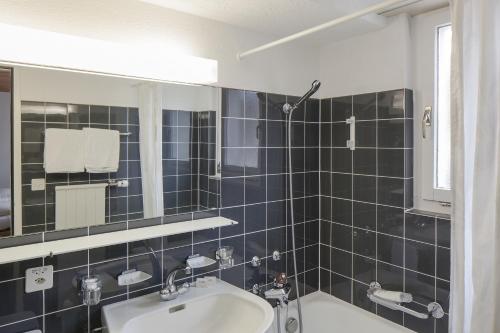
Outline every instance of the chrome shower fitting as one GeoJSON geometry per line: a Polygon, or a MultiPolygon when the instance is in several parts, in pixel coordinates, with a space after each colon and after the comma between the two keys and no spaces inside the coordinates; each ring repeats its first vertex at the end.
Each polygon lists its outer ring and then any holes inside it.
{"type": "Polygon", "coordinates": [[[283,112],[287,114],[288,114],[294,110],[298,107],[312,95],[318,90],[321,84],[320,81],[316,80],[312,83],[311,89],[299,99],[296,103],[292,105],[288,103],[284,104],[283,107],[283,112]]]}

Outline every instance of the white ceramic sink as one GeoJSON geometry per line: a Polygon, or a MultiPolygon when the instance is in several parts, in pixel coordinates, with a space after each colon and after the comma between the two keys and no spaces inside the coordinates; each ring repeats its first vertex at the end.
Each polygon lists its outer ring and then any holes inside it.
{"type": "Polygon", "coordinates": [[[171,301],[160,301],[158,293],[151,294],[125,301],[104,306],[102,310],[103,325],[109,333],[230,333],[264,333],[269,328],[273,321],[274,313],[272,307],[263,299],[218,279],[216,286],[205,288],[191,287],[188,292],[171,301]]]}

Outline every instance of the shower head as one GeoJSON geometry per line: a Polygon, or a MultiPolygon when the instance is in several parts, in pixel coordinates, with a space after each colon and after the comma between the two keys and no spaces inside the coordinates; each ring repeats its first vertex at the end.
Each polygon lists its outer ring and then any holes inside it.
{"type": "Polygon", "coordinates": [[[298,107],[309,98],[320,88],[321,84],[321,82],[317,80],[313,81],[312,85],[309,91],[300,98],[295,104],[291,105],[287,103],[283,106],[283,111],[287,114],[294,110],[298,107]]]}

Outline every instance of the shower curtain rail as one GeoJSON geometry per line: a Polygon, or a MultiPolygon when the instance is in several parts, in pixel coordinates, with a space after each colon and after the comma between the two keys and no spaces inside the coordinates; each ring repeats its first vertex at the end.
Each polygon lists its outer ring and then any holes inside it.
{"type": "MultiPolygon", "coordinates": [[[[248,56],[282,44],[290,42],[294,40],[311,34],[343,23],[365,15],[377,12],[395,4],[407,2],[409,0],[387,0],[382,2],[365,8],[355,12],[332,20],[305,30],[257,47],[237,54],[237,59],[240,60],[248,56]]],[[[422,1],[422,0],[413,1],[409,4],[422,1]]]]}

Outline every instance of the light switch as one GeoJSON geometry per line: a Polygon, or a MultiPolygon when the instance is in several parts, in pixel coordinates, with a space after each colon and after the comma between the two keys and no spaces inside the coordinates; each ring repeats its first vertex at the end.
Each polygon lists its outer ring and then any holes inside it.
{"type": "Polygon", "coordinates": [[[26,270],[25,281],[25,292],[28,293],[53,288],[53,265],[49,265],[45,266],[29,268],[26,270]]]}
{"type": "Polygon", "coordinates": [[[45,180],[44,178],[40,178],[38,179],[32,179],[31,182],[31,190],[34,191],[40,191],[45,190],[45,180]]]}

